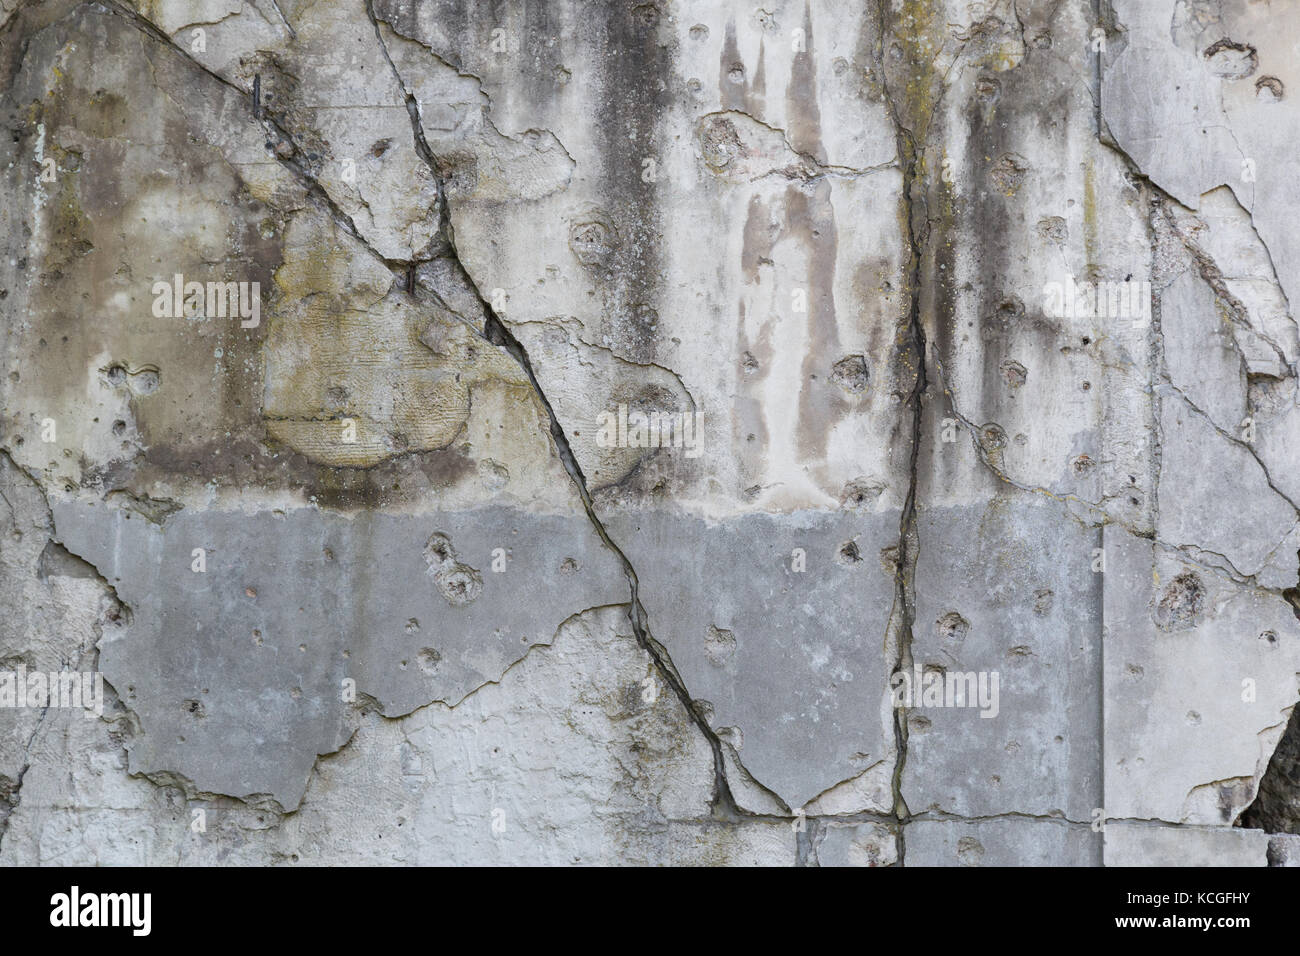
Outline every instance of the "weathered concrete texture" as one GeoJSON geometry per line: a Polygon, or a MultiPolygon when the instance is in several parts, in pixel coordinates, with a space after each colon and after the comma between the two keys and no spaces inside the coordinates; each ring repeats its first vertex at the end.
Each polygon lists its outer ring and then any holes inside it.
{"type": "Polygon", "coordinates": [[[121,708],[105,723],[64,715],[41,736],[30,796],[21,804],[6,862],[228,864],[433,864],[472,860],[485,863],[544,864],[612,863],[794,865],[796,836],[785,822],[708,823],[706,810],[713,795],[712,755],[674,696],[645,691],[655,668],[631,637],[622,608],[587,612],[564,623],[551,646],[536,648],[501,678],[453,707],[437,703],[396,721],[365,713],[348,748],[319,762],[299,809],[290,815],[212,795],[195,798],[172,781],[161,787],[127,775],[117,735],[127,719],[121,708]],[[83,773],[68,775],[60,766],[70,758],[85,763],[83,773]],[[204,834],[192,830],[193,810],[204,810],[204,834]]]}
{"type": "Polygon", "coordinates": [[[1091,556],[1101,537],[1096,530],[1082,527],[1056,502],[1006,488],[981,508],[927,508],[918,521],[920,555],[916,569],[916,613],[910,649],[914,671],[960,681],[964,673],[998,675],[997,697],[980,702],[977,684],[961,683],[967,706],[931,708],[922,699],[907,717],[908,755],[903,778],[903,796],[912,813],[934,810],[975,817],[1015,812],[1085,821],[1101,797],[1100,750],[1100,576],[1090,572],[1091,556]]]}
{"type": "Polygon", "coordinates": [[[57,540],[101,570],[133,612],[134,623],[101,646],[102,672],[140,719],[144,734],[130,747],[134,772],[180,772],[202,791],[236,795],[269,794],[286,810],[296,807],[315,757],[339,748],[353,731],[344,718],[359,695],[370,697],[386,717],[401,716],[435,700],[454,705],[483,683],[496,679],[534,645],[548,643],[573,608],[615,604],[626,596],[613,558],[586,524],[496,508],[467,513],[409,516],[363,513],[349,519],[305,509],[256,516],[211,510],[181,512],[158,526],[126,510],[59,502],[54,513],[57,540]]]}
{"type": "MultiPolygon", "coordinates": [[[[6,613],[0,620],[0,670],[15,672],[19,666],[38,672],[93,668],[99,638],[113,635],[129,615],[92,567],[51,544],[52,523],[38,485],[18,468],[7,454],[0,453],[0,499],[6,506],[0,538],[0,568],[3,572],[6,613]]],[[[16,709],[10,704],[0,720],[0,850],[3,846],[8,818],[21,799],[21,792],[34,759],[32,748],[45,725],[49,709],[37,707],[16,709]]],[[[87,722],[80,713],[75,719],[87,722]]]]}
{"type": "Polygon", "coordinates": [[[895,754],[886,660],[886,631],[893,598],[895,569],[880,552],[897,543],[897,515],[801,512],[788,516],[748,515],[717,524],[645,510],[634,519],[620,515],[605,523],[642,577],[648,625],[705,711],[709,724],[736,750],[746,769],[794,810],[840,782],[870,772],[880,780],[874,800],[853,809],[891,810],[888,782],[895,754]]]}
{"type": "Polygon", "coordinates": [[[1270,836],[1259,830],[1222,828],[1180,827],[1112,823],[1107,825],[1104,836],[1104,861],[1107,866],[1135,867],[1156,866],[1207,867],[1260,867],[1269,865],[1270,836]]]}
{"type": "Polygon", "coordinates": [[[1105,663],[1105,809],[1108,817],[1149,819],[1198,824],[1232,824],[1251,801],[1296,699],[1296,674],[1300,669],[1300,623],[1286,602],[1271,594],[1241,587],[1155,546],[1152,541],[1106,530],[1105,663]],[[1170,724],[1176,726],[1180,747],[1169,746],[1170,724]]]}
{"type": "Polygon", "coordinates": [[[1088,825],[1070,824],[1062,821],[1027,818],[1006,818],[976,821],[920,820],[906,826],[907,866],[984,866],[999,867],[1022,866],[1047,867],[1100,865],[1102,853],[1102,834],[1093,831],[1088,825]]]}
{"type": "Polygon", "coordinates": [[[1291,866],[1299,856],[1300,462],[1297,458],[1300,262],[1290,181],[1300,13],[1248,0],[901,0],[864,4],[835,0],[466,3],[462,0],[41,0],[0,10],[0,574],[0,823],[0,863],[460,863],[931,866],[1240,862],[1291,866]],[[4,675],[20,668],[101,674],[99,712],[6,703],[4,675]]]}
{"type": "Polygon", "coordinates": [[[851,824],[831,821],[816,829],[811,838],[811,862],[821,867],[872,867],[897,865],[897,833],[894,827],[877,823],[851,824]]]}

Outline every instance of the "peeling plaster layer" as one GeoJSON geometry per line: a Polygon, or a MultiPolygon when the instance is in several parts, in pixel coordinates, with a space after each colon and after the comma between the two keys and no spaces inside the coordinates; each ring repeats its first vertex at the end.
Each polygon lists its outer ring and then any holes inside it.
{"type": "Polygon", "coordinates": [[[349,519],[304,509],[277,514],[186,511],[159,527],[122,511],[60,503],[54,507],[55,534],[65,547],[99,567],[133,611],[133,624],[101,647],[103,674],[140,719],[143,734],[130,750],[134,772],[179,772],[204,791],[237,795],[268,794],[288,810],[297,806],[316,755],[336,751],[349,737],[347,691],[370,698],[383,716],[398,717],[437,700],[454,706],[483,683],[493,681],[537,644],[547,644],[573,608],[617,603],[625,596],[612,558],[591,530],[578,523],[503,509],[413,517],[365,513],[349,519]]]}

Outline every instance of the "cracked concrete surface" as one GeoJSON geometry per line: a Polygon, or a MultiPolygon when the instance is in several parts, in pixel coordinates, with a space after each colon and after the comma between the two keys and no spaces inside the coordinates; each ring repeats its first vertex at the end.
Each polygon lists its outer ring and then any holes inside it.
{"type": "Polygon", "coordinates": [[[44,0],[0,4],[3,136],[0,588],[11,611],[0,624],[0,864],[191,864],[458,863],[895,866],[1300,864],[1300,518],[1296,463],[1299,247],[1286,210],[1300,16],[1276,2],[949,0],[568,3],[471,4],[449,0],[44,0]],[[101,674],[99,707],[5,697],[23,673],[101,674]]]}

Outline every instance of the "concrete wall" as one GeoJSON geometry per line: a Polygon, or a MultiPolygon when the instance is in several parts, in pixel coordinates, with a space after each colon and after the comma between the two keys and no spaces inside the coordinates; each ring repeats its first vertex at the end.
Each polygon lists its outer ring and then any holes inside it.
{"type": "Polygon", "coordinates": [[[942,865],[1300,863],[1300,540],[1297,373],[1300,236],[1291,226],[1300,12],[1277,0],[822,0],[467,3],[457,0],[0,0],[1,150],[0,360],[0,863],[942,865]],[[48,673],[84,675],[86,700],[36,693],[48,673]]]}

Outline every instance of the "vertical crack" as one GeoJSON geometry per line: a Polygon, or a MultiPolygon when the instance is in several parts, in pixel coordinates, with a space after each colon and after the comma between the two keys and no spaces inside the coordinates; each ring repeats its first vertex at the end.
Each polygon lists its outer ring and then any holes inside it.
{"type": "MultiPolygon", "coordinates": [[[[902,183],[900,202],[908,257],[907,271],[908,317],[904,358],[914,364],[914,383],[903,406],[911,410],[908,488],[900,518],[894,606],[899,617],[895,633],[898,653],[891,672],[891,690],[894,676],[911,669],[915,603],[914,584],[919,542],[916,524],[919,455],[923,428],[923,401],[928,382],[926,363],[927,340],[921,318],[922,256],[928,237],[929,223],[924,181],[919,174],[920,158],[915,137],[900,117],[900,102],[885,67],[884,50],[888,20],[886,0],[879,0],[877,56],[885,102],[894,126],[902,183]]],[[[906,855],[905,826],[911,816],[902,794],[902,780],[908,754],[907,714],[904,708],[892,707],[897,756],[891,780],[894,816],[898,821],[896,840],[898,866],[905,866],[906,855]]],[[[923,82],[925,78],[914,78],[912,82],[923,82]]]]}

